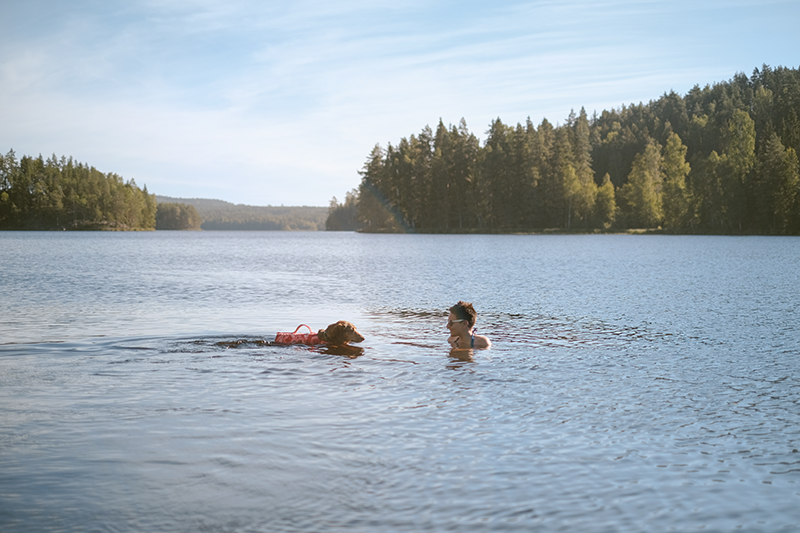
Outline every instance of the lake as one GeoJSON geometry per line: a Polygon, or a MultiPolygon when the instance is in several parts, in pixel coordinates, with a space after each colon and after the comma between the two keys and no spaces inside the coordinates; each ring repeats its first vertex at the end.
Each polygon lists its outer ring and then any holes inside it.
{"type": "Polygon", "coordinates": [[[613,235],[378,235],[324,232],[160,232],[138,233],[0,232],[0,531],[46,531],[316,531],[797,531],[800,521],[800,238],[613,235]],[[270,345],[275,333],[306,323],[316,330],[341,318],[354,322],[367,339],[354,349],[270,345]],[[451,353],[446,342],[446,310],[460,299],[475,303],[479,331],[495,343],[491,350],[451,353]]]}

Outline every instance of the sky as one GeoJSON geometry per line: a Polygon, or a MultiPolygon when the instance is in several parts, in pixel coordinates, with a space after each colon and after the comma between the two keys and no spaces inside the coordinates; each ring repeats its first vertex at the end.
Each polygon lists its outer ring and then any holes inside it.
{"type": "Polygon", "coordinates": [[[481,141],[494,118],[513,125],[527,121],[563,123],[572,109],[592,112],[651,101],[672,90],[684,96],[692,87],[730,80],[737,73],[749,74],[764,65],[800,68],[800,4],[797,0],[535,1],[339,0],[335,2],[239,0],[6,0],[0,8],[0,153],[67,156],[105,172],[113,172],[155,194],[183,198],[209,198],[250,205],[328,205],[334,195],[340,200],[360,183],[359,172],[375,144],[395,144],[428,126],[459,124],[461,118],[481,141]]]}

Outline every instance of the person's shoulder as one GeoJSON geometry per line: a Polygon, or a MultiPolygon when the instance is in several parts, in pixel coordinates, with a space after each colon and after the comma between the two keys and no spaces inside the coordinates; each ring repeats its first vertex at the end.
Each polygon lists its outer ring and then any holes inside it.
{"type": "Polygon", "coordinates": [[[487,348],[491,347],[492,344],[488,337],[480,335],[476,335],[475,338],[475,348],[487,348]]]}

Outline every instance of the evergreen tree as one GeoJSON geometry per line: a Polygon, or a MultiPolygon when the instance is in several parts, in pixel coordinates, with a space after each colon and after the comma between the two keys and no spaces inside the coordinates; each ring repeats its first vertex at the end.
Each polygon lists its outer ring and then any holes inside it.
{"type": "Polygon", "coordinates": [[[457,128],[453,127],[451,133],[453,145],[452,189],[450,193],[450,197],[453,203],[451,210],[453,218],[453,227],[461,230],[467,228],[480,227],[479,220],[482,203],[482,196],[479,189],[480,181],[480,146],[476,137],[468,131],[466,121],[462,118],[457,128]]]}
{"type": "Polygon", "coordinates": [[[615,194],[615,189],[608,173],[603,178],[602,185],[598,188],[595,206],[595,216],[596,224],[603,229],[607,229],[613,225],[616,219],[617,209],[615,194]]]}
{"type": "Polygon", "coordinates": [[[523,228],[533,216],[535,189],[538,179],[535,170],[536,166],[533,154],[533,149],[528,128],[518,123],[515,128],[508,130],[509,167],[507,191],[508,199],[506,204],[508,212],[506,216],[509,228],[523,228]]]}
{"type": "Polygon", "coordinates": [[[715,231],[720,231],[724,229],[724,223],[728,218],[725,209],[724,197],[722,189],[724,180],[723,176],[724,170],[724,159],[715,150],[706,157],[696,154],[692,164],[692,170],[689,175],[691,184],[692,212],[698,227],[715,231]]]}
{"type": "Polygon", "coordinates": [[[755,140],[756,136],[754,122],[746,111],[735,109],[722,132],[722,137],[724,148],[724,168],[723,173],[724,181],[721,185],[724,198],[723,212],[728,215],[725,225],[741,231],[747,207],[746,202],[747,179],[755,161],[755,140]]]}
{"type": "Polygon", "coordinates": [[[574,182],[571,177],[567,181],[570,187],[568,200],[571,205],[572,212],[570,218],[574,217],[582,225],[588,225],[594,212],[596,199],[598,190],[595,182],[592,167],[590,136],[590,127],[585,109],[581,108],[580,113],[576,120],[573,128],[574,172],[574,182]]]}
{"type": "Polygon", "coordinates": [[[580,189],[580,183],[575,169],[574,152],[570,139],[569,127],[563,127],[556,129],[553,159],[555,174],[554,192],[559,201],[556,205],[560,220],[557,226],[571,229],[572,207],[573,201],[580,189]]]}
{"type": "Polygon", "coordinates": [[[537,157],[539,180],[537,188],[538,193],[542,200],[541,227],[549,228],[562,226],[563,185],[559,178],[556,154],[556,130],[548,120],[544,118],[537,131],[537,157]]]}
{"type": "Polygon", "coordinates": [[[13,198],[11,193],[12,185],[18,180],[17,176],[19,167],[14,150],[9,150],[5,156],[0,155],[0,227],[3,227],[14,216],[17,209],[13,202],[13,198]]]}
{"type": "Polygon", "coordinates": [[[340,204],[335,197],[331,200],[325,227],[326,231],[353,231],[360,228],[358,221],[358,191],[355,189],[346,193],[346,197],[344,202],[340,204]]]}
{"type": "Polygon", "coordinates": [[[384,163],[384,151],[376,144],[361,173],[362,179],[359,190],[358,218],[360,223],[364,224],[365,229],[372,231],[399,231],[403,228],[396,215],[397,211],[387,198],[389,179],[384,163]]]}
{"type": "Polygon", "coordinates": [[[661,150],[655,141],[651,141],[642,153],[638,154],[634,159],[632,169],[627,182],[620,190],[620,195],[624,202],[623,204],[630,227],[640,227],[647,228],[659,226],[663,218],[661,191],[663,182],[661,150]]]}
{"type": "Polygon", "coordinates": [[[544,228],[544,204],[541,192],[541,179],[544,155],[545,150],[539,133],[529,117],[526,119],[525,135],[529,160],[528,161],[527,177],[529,185],[527,197],[525,198],[526,208],[523,218],[522,225],[527,228],[544,228]]]}
{"type": "Polygon", "coordinates": [[[689,223],[689,198],[686,186],[686,178],[692,168],[686,160],[687,147],[683,144],[679,136],[673,132],[668,137],[663,156],[663,170],[664,180],[662,197],[664,218],[664,226],[668,228],[677,228],[686,227],[689,223]]]}
{"type": "Polygon", "coordinates": [[[785,233],[797,233],[800,229],[800,171],[797,154],[793,148],[786,149],[777,134],[773,132],[760,155],[756,171],[756,178],[759,194],[756,200],[759,220],[762,227],[767,227],[770,232],[785,233]]]}
{"type": "Polygon", "coordinates": [[[510,203],[514,203],[513,197],[515,193],[512,177],[512,164],[510,151],[508,127],[499,119],[493,120],[487,133],[488,136],[484,145],[483,174],[487,179],[488,189],[488,210],[486,218],[491,227],[504,228],[508,229],[514,226],[514,218],[510,208],[510,203]]]}
{"type": "Polygon", "coordinates": [[[433,151],[430,163],[431,180],[433,199],[433,204],[439,208],[431,211],[431,217],[432,229],[441,230],[449,230],[450,211],[454,209],[451,191],[454,180],[452,173],[454,164],[454,149],[449,130],[444,125],[440,118],[433,141],[433,151]]]}
{"type": "Polygon", "coordinates": [[[394,204],[402,218],[411,229],[416,228],[421,215],[421,205],[420,192],[418,186],[418,180],[415,179],[414,162],[416,151],[416,138],[413,134],[410,139],[402,138],[396,149],[388,146],[386,158],[386,170],[393,185],[395,195],[394,204]]]}
{"type": "Polygon", "coordinates": [[[432,161],[434,153],[433,142],[434,144],[433,132],[429,126],[425,126],[413,142],[412,163],[412,173],[415,184],[416,198],[415,198],[419,214],[418,227],[429,231],[431,228],[435,227],[440,207],[436,202],[432,169],[432,161]]]}

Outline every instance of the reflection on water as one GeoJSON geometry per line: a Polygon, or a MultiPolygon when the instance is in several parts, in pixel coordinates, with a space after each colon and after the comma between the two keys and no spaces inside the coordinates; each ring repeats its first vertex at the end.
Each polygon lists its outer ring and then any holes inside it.
{"type": "Polygon", "coordinates": [[[362,356],[364,354],[364,350],[361,346],[351,345],[322,345],[314,348],[323,354],[343,356],[352,359],[362,356]]]}
{"type": "Polygon", "coordinates": [[[239,338],[230,340],[197,340],[190,343],[192,346],[205,347],[214,347],[226,350],[231,349],[257,349],[267,347],[297,347],[311,351],[309,352],[342,356],[350,358],[356,358],[364,354],[364,348],[354,345],[313,345],[309,346],[303,345],[291,345],[277,344],[273,341],[260,338],[239,338]]]}
{"type": "Polygon", "coordinates": [[[800,297],[800,239],[662,238],[615,236],[375,236],[348,234],[211,235],[92,236],[0,235],[7,250],[0,279],[13,300],[0,300],[0,419],[0,528],[4,531],[116,530],[121,531],[650,531],[793,531],[800,525],[800,379],[796,319],[800,297]],[[340,319],[354,321],[367,340],[350,347],[273,345],[274,334],[305,322],[318,328],[340,319]],[[451,352],[446,342],[446,309],[460,298],[476,303],[479,330],[494,342],[490,350],[451,352]],[[464,262],[469,275],[453,293],[451,258],[463,249],[492,252],[464,262]],[[87,255],[96,271],[87,274],[75,255],[87,255]]]}
{"type": "Polygon", "coordinates": [[[471,349],[467,350],[461,349],[451,349],[449,355],[452,364],[448,368],[452,369],[456,369],[462,367],[464,363],[474,363],[474,356],[475,352],[471,349]]]}

